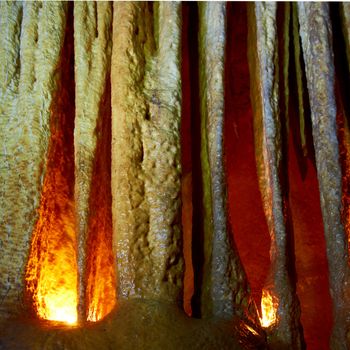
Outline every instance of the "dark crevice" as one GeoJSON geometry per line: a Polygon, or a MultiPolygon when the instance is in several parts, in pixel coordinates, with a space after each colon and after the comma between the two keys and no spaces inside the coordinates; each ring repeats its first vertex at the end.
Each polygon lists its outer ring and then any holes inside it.
{"type": "MultiPolygon", "coordinates": [[[[299,22],[298,21],[297,11],[292,7],[297,6],[296,2],[290,5],[292,9],[291,14],[290,45],[290,49],[289,53],[290,57],[289,78],[290,90],[290,100],[293,100],[295,105],[289,104],[289,114],[291,107],[298,106],[298,88],[296,78],[295,45],[296,39],[298,39],[300,54],[300,62],[302,78],[302,102],[304,113],[304,124],[305,130],[304,132],[306,144],[304,149],[303,147],[301,137],[301,126],[299,113],[295,114],[293,118],[291,117],[289,121],[289,127],[291,131],[291,135],[297,154],[297,158],[299,169],[304,180],[305,176],[306,177],[308,169],[307,170],[308,159],[310,159],[314,169],[316,169],[315,156],[313,141],[312,128],[311,114],[306,77],[305,70],[305,64],[302,51],[300,34],[297,38],[294,38],[293,27],[293,21],[299,22]]],[[[298,34],[299,32],[299,23],[298,25],[298,34]]]]}
{"type": "MultiPolygon", "coordinates": [[[[283,212],[286,226],[287,244],[287,264],[288,274],[291,280],[291,286],[294,293],[295,289],[296,279],[294,245],[294,235],[292,221],[292,216],[288,199],[289,195],[288,161],[289,119],[287,113],[289,112],[288,105],[288,99],[290,97],[285,95],[288,83],[285,78],[285,65],[287,62],[287,54],[290,58],[290,53],[285,51],[285,41],[287,41],[290,34],[289,30],[285,31],[285,27],[288,15],[287,12],[290,7],[290,3],[278,3],[277,12],[277,24],[278,46],[278,68],[277,66],[279,77],[279,102],[281,131],[281,148],[282,154],[281,167],[279,170],[279,179],[281,186],[283,205],[283,212]]],[[[290,30],[290,21],[289,23],[289,28],[290,30]]],[[[289,66],[287,70],[289,73],[289,66]]]]}
{"type": "Polygon", "coordinates": [[[346,44],[342,27],[342,20],[340,10],[341,3],[332,3],[330,6],[330,15],[332,24],[333,40],[334,61],[335,69],[335,94],[337,110],[337,121],[339,148],[340,160],[342,171],[342,219],[345,227],[345,231],[349,241],[350,235],[350,222],[349,218],[350,212],[350,130],[349,126],[350,120],[350,100],[348,96],[350,89],[350,76],[349,67],[346,50],[346,44]]]}
{"type": "Polygon", "coordinates": [[[199,78],[199,69],[198,32],[199,28],[198,21],[198,7],[197,3],[183,3],[184,13],[188,12],[188,18],[187,27],[184,34],[184,45],[187,45],[189,72],[189,87],[191,122],[191,145],[192,173],[193,182],[192,183],[192,203],[193,207],[192,222],[192,258],[194,277],[194,292],[191,303],[192,307],[192,315],[195,317],[201,317],[201,289],[203,278],[203,268],[204,262],[203,249],[204,238],[203,234],[204,230],[203,225],[203,204],[202,200],[203,196],[202,170],[200,157],[201,145],[201,136],[200,132],[201,128],[200,113],[199,78]]]}
{"type": "Polygon", "coordinates": [[[332,26],[333,36],[333,41],[334,59],[336,79],[336,84],[338,87],[338,92],[346,118],[348,125],[350,125],[350,98],[348,97],[350,89],[350,77],[349,66],[347,58],[346,49],[346,45],[344,35],[342,29],[342,20],[340,14],[340,3],[330,3],[330,13],[332,26]]]}
{"type": "MultiPolygon", "coordinates": [[[[182,64],[181,68],[182,82],[182,105],[181,128],[181,153],[182,175],[182,216],[183,238],[183,252],[185,260],[184,291],[184,309],[187,314],[191,316],[192,314],[191,299],[193,295],[194,284],[193,277],[192,252],[192,147],[191,121],[192,109],[192,89],[190,71],[190,60],[189,53],[191,50],[189,46],[189,18],[190,6],[185,3],[182,7],[182,64]]],[[[195,62],[192,62],[192,70],[194,67],[195,62]]]]}

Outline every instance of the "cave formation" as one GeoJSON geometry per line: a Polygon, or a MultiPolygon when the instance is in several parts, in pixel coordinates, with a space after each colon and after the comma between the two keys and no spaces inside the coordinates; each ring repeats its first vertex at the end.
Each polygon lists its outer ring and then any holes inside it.
{"type": "Polygon", "coordinates": [[[350,349],[350,285],[348,244],[350,225],[350,103],[347,96],[350,86],[350,7],[348,3],[90,2],[0,2],[0,181],[0,349],[312,349],[350,349]]]}

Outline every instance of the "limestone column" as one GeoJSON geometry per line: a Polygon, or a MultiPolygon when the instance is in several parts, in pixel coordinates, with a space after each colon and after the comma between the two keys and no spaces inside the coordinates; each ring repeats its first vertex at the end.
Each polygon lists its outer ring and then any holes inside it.
{"type": "Polygon", "coordinates": [[[325,236],[329,269],[330,290],[333,303],[333,316],[334,322],[331,340],[331,349],[350,349],[349,337],[350,320],[350,282],[347,239],[341,216],[342,204],[342,176],[339,158],[339,145],[337,137],[337,127],[336,123],[337,111],[334,88],[335,84],[335,72],[333,60],[332,35],[331,21],[329,14],[329,5],[325,3],[298,3],[298,12],[300,27],[300,33],[309,95],[315,152],[325,236]]]}
{"type": "Polygon", "coordinates": [[[97,138],[102,136],[97,133],[98,122],[101,118],[102,100],[109,83],[111,50],[112,20],[112,3],[106,2],[75,2],[74,7],[74,38],[76,94],[75,99],[76,113],[74,135],[75,165],[75,194],[77,225],[78,249],[78,267],[79,285],[78,314],[80,321],[86,320],[87,305],[85,301],[86,285],[86,259],[90,193],[93,185],[92,176],[96,153],[97,138]]]}
{"type": "Polygon", "coordinates": [[[112,198],[114,252],[116,256],[118,296],[119,300],[135,298],[154,299],[181,303],[183,290],[183,267],[181,221],[181,201],[180,125],[181,103],[180,50],[181,17],[180,4],[175,2],[146,3],[138,2],[115,2],[113,18],[113,44],[111,77],[112,87],[112,198]]]}
{"type": "Polygon", "coordinates": [[[31,240],[31,235],[38,217],[37,210],[39,206],[42,186],[46,168],[46,159],[50,136],[50,119],[55,112],[55,99],[59,84],[57,70],[64,39],[66,20],[67,3],[61,2],[41,3],[37,2],[0,2],[0,137],[1,141],[0,164],[0,268],[0,318],[16,314],[23,310],[23,300],[25,288],[24,276],[31,240]]]}
{"type": "MultiPolygon", "coordinates": [[[[201,134],[200,146],[201,180],[203,188],[203,198],[198,198],[201,203],[202,212],[203,248],[203,266],[196,266],[197,273],[202,273],[201,285],[194,286],[198,289],[194,301],[200,307],[200,316],[207,318],[214,317],[231,319],[233,316],[237,316],[254,319],[256,315],[254,305],[250,296],[246,277],[234,244],[228,223],[226,201],[226,189],[223,147],[224,101],[224,72],[226,33],[226,3],[199,3],[199,70],[201,134]]],[[[193,245],[202,243],[193,241],[193,245]]]]}
{"type": "Polygon", "coordinates": [[[279,99],[277,26],[276,21],[277,3],[258,3],[249,5],[248,27],[249,31],[248,41],[249,45],[249,61],[251,80],[251,95],[254,117],[254,133],[257,167],[261,197],[271,239],[270,255],[271,265],[267,282],[264,289],[272,298],[274,307],[277,311],[277,319],[274,325],[267,329],[271,348],[282,349],[300,349],[302,344],[299,321],[299,306],[295,292],[288,270],[289,263],[291,264],[285,218],[285,206],[280,175],[282,164],[282,143],[279,99]]]}

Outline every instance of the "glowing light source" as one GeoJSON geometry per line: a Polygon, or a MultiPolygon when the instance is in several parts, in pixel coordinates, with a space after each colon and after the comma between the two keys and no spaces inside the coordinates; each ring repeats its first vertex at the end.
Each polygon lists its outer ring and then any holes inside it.
{"type": "Polygon", "coordinates": [[[272,326],[276,323],[277,319],[277,307],[278,307],[272,295],[269,291],[265,290],[262,291],[261,308],[261,317],[259,317],[261,325],[263,328],[267,328],[272,326]]]}
{"type": "Polygon", "coordinates": [[[26,287],[34,309],[40,319],[64,322],[71,325],[77,323],[77,245],[75,227],[74,198],[74,176],[72,170],[72,160],[66,155],[64,133],[58,128],[52,131],[54,135],[50,145],[46,173],[41,194],[40,206],[38,212],[38,220],[33,232],[29,257],[26,273],[26,287]]]}
{"type": "MultiPolygon", "coordinates": [[[[33,234],[29,260],[26,273],[27,289],[31,296],[35,311],[40,318],[48,320],[65,322],[69,324],[73,324],[77,322],[77,275],[76,252],[76,242],[74,226],[74,218],[73,207],[66,198],[60,196],[59,191],[54,194],[54,190],[51,186],[51,177],[56,174],[46,175],[39,213],[39,219],[33,234]]],[[[64,185],[59,176],[56,176],[56,181],[55,191],[59,187],[64,185]]]]}

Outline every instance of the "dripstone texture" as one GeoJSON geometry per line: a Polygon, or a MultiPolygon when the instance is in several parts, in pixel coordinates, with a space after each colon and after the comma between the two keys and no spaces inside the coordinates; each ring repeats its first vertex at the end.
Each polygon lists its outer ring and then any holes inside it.
{"type": "Polygon", "coordinates": [[[46,159],[50,135],[50,119],[55,112],[55,99],[60,77],[57,70],[64,38],[67,6],[64,2],[36,3],[2,2],[0,6],[0,135],[1,142],[0,163],[0,198],[1,206],[0,231],[0,317],[3,318],[17,314],[23,310],[24,284],[24,276],[33,229],[38,216],[37,210],[39,206],[41,190],[46,168],[46,159]]]}
{"type": "Polygon", "coordinates": [[[112,178],[114,251],[116,255],[118,295],[120,299],[131,298],[145,298],[181,302],[183,285],[183,269],[181,219],[181,204],[180,124],[181,98],[180,63],[180,5],[176,3],[158,3],[154,5],[147,3],[133,3],[114,3],[112,70],[111,76],[112,86],[112,178]]]}
{"type": "Polygon", "coordinates": [[[112,37],[112,3],[104,2],[76,2],[74,6],[74,38],[76,94],[75,99],[76,113],[74,135],[75,167],[75,193],[78,245],[79,294],[78,313],[80,320],[86,319],[86,304],[85,300],[86,282],[86,255],[89,212],[89,201],[91,190],[94,161],[97,156],[96,151],[97,139],[102,136],[97,133],[98,122],[102,117],[103,109],[102,100],[109,82],[112,37]]]}
{"type": "Polygon", "coordinates": [[[280,175],[282,164],[282,143],[279,98],[278,63],[278,47],[276,27],[276,21],[277,3],[257,3],[248,5],[248,24],[249,32],[248,41],[249,45],[248,52],[251,80],[251,96],[254,118],[254,127],[255,149],[260,191],[271,240],[270,254],[271,264],[269,275],[264,288],[273,296],[274,305],[277,309],[277,321],[275,326],[267,330],[270,347],[278,349],[302,349],[302,337],[300,333],[299,314],[299,306],[294,287],[288,272],[289,257],[288,242],[285,218],[283,192],[280,175]]]}
{"type": "Polygon", "coordinates": [[[327,3],[298,3],[298,13],[300,25],[300,30],[310,103],[313,135],[320,193],[321,205],[326,243],[329,271],[330,290],[333,301],[333,314],[334,322],[331,340],[331,349],[349,349],[350,345],[349,336],[350,320],[350,277],[349,272],[347,238],[341,218],[342,194],[342,175],[339,160],[339,146],[337,136],[337,127],[336,123],[337,109],[334,91],[335,75],[333,59],[332,36],[329,13],[329,7],[327,3]]]}
{"type": "Polygon", "coordinates": [[[203,192],[202,205],[203,235],[204,239],[203,250],[202,285],[197,286],[198,300],[201,316],[206,318],[210,317],[231,318],[235,315],[256,320],[256,312],[255,305],[250,296],[247,280],[234,244],[231,240],[232,236],[228,223],[226,201],[226,188],[223,149],[224,91],[224,60],[226,36],[225,23],[226,3],[200,3],[199,8],[199,67],[201,134],[201,161],[203,192]]]}

